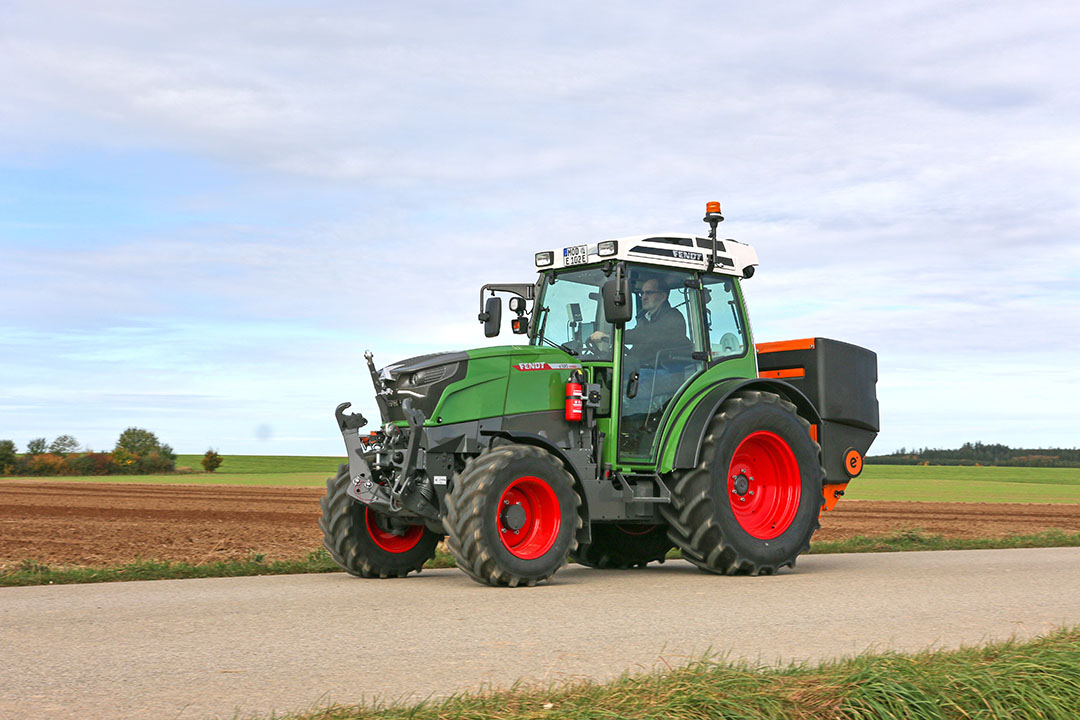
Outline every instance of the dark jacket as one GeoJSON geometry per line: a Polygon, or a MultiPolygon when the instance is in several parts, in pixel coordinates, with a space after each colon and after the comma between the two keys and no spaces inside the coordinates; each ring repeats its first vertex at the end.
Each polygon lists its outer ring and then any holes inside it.
{"type": "Polygon", "coordinates": [[[639,367],[655,367],[657,355],[661,350],[672,350],[682,353],[690,353],[691,344],[687,336],[685,321],[681,313],[671,307],[666,299],[649,320],[644,312],[637,316],[635,328],[623,332],[623,343],[633,347],[628,354],[639,367]]]}

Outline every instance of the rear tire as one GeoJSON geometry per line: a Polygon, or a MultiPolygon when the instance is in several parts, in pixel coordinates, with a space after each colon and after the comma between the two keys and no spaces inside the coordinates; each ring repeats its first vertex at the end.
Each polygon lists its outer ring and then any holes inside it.
{"type": "Polygon", "coordinates": [[[638,525],[594,524],[591,528],[591,542],[580,545],[571,557],[575,561],[586,566],[599,569],[622,569],[645,566],[651,562],[657,561],[663,563],[669,550],[674,547],[674,543],[669,539],[666,525],[638,525]]]}
{"type": "Polygon", "coordinates": [[[808,422],[797,414],[795,406],[772,392],[744,391],[729,399],[710,423],[701,451],[699,467],[676,474],[670,505],[659,508],[670,526],[669,537],[682,551],[682,557],[706,571],[724,574],[772,574],[784,566],[793,567],[798,556],[808,549],[812,534],[820,527],[818,519],[824,501],[823,488],[824,469],[820,461],[820,446],[810,438],[808,422]]]}
{"type": "Polygon", "coordinates": [[[421,525],[410,526],[403,535],[394,533],[387,524],[385,517],[345,494],[350,480],[348,466],[342,463],[336,476],[327,479],[327,492],[320,500],[322,514],[318,523],[323,533],[323,546],[337,565],[354,576],[368,578],[404,577],[411,572],[420,572],[426,561],[434,557],[436,546],[442,537],[421,525]]]}
{"type": "Polygon", "coordinates": [[[531,586],[548,579],[566,563],[568,554],[576,548],[576,531],[582,525],[578,512],[580,500],[574,488],[573,478],[558,459],[542,448],[524,445],[504,445],[491,449],[468,461],[447,494],[444,524],[448,536],[447,545],[457,560],[457,566],[475,581],[484,584],[514,587],[521,585],[531,586]]]}

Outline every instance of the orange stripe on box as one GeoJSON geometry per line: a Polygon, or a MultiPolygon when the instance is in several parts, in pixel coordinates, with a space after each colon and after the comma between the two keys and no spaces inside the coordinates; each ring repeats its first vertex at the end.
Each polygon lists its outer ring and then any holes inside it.
{"type": "Polygon", "coordinates": [[[759,371],[759,378],[794,378],[805,377],[805,370],[802,368],[790,368],[788,369],[759,371]]]}
{"type": "Polygon", "coordinates": [[[795,350],[799,350],[814,349],[816,338],[804,338],[806,339],[790,340],[756,344],[756,350],[758,354],[795,350]]]}

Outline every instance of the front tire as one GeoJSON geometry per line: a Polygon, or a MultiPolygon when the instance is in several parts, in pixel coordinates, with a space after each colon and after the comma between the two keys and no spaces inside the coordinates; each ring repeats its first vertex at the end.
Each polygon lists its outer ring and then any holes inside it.
{"type": "Polygon", "coordinates": [[[404,577],[411,572],[420,572],[424,564],[435,555],[435,549],[442,536],[421,525],[413,525],[397,532],[388,523],[386,517],[349,497],[346,493],[350,480],[348,466],[342,463],[336,476],[327,479],[327,493],[319,500],[322,513],[318,523],[323,533],[323,546],[337,565],[354,576],[368,578],[404,577]]]}
{"type": "Polygon", "coordinates": [[[672,491],[672,505],[660,509],[670,525],[669,538],[681,549],[683,557],[704,570],[722,574],[772,574],[782,567],[794,567],[797,556],[809,549],[810,538],[820,526],[818,520],[822,505],[824,471],[820,461],[820,447],[810,436],[808,422],[797,414],[795,406],[772,392],[744,391],[729,399],[710,423],[702,449],[700,466],[677,474],[672,491]]]}
{"type": "Polygon", "coordinates": [[[446,496],[446,514],[444,518],[448,546],[457,560],[458,567],[478,583],[514,587],[521,585],[531,586],[548,579],[566,563],[568,554],[576,548],[576,532],[581,523],[578,513],[580,500],[574,488],[573,479],[559,460],[542,448],[524,445],[504,445],[490,449],[469,461],[446,496]]]}

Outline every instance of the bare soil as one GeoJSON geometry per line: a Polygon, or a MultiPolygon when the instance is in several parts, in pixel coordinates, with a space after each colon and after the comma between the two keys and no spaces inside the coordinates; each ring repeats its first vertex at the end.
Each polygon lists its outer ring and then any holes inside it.
{"type": "MultiPolygon", "coordinates": [[[[318,500],[324,491],[317,488],[109,484],[15,481],[0,481],[0,569],[29,560],[55,565],[108,566],[149,559],[197,563],[246,558],[259,553],[271,560],[302,558],[321,544],[318,500]]],[[[1080,533],[1080,505],[841,501],[833,512],[822,513],[822,529],[814,536],[817,541],[841,540],[858,535],[874,536],[915,529],[952,538],[1000,537],[1054,530],[1080,533]]]]}

